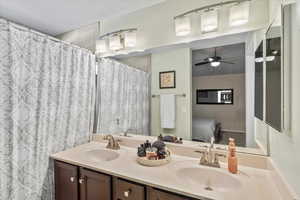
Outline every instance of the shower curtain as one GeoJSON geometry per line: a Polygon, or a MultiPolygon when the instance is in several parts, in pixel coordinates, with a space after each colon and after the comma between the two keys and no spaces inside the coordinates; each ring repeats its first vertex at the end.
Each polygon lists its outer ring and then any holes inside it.
{"type": "Polygon", "coordinates": [[[63,43],[55,39],[20,26],[0,18],[0,200],[53,200],[53,164],[49,158],[49,155],[88,141],[91,132],[94,95],[95,67],[95,56],[86,50],[63,43]]]}
{"type": "Polygon", "coordinates": [[[142,71],[110,59],[102,59],[98,62],[97,97],[96,104],[98,112],[97,129],[97,133],[118,133],[123,132],[129,129],[131,133],[143,135],[149,135],[149,94],[150,94],[149,87],[149,73],[142,71]]]}

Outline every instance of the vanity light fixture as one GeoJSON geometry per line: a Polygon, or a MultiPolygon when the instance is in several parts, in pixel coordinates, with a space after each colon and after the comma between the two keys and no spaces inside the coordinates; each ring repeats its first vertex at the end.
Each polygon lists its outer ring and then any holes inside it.
{"type": "Polygon", "coordinates": [[[219,3],[206,6],[188,11],[182,14],[178,15],[174,17],[175,27],[176,36],[184,36],[188,35],[192,32],[190,15],[195,14],[201,13],[201,30],[203,33],[217,30],[219,25],[218,17],[219,15],[219,10],[224,6],[231,6],[230,9],[229,18],[230,26],[235,26],[242,25],[248,22],[249,20],[250,8],[250,4],[251,0],[230,0],[228,1],[223,1],[219,3]]]}
{"type": "Polygon", "coordinates": [[[137,37],[136,39],[137,34],[137,30],[136,28],[132,28],[130,29],[125,29],[117,31],[116,31],[102,35],[97,39],[96,44],[96,53],[105,54],[109,53],[113,53],[114,51],[118,51],[122,50],[126,51],[128,47],[129,48],[134,48],[137,44],[137,37]]]}
{"type": "Polygon", "coordinates": [[[175,24],[175,28],[176,36],[185,36],[190,34],[191,32],[191,21],[190,17],[186,16],[182,16],[174,18],[175,24]]]}
{"type": "Polygon", "coordinates": [[[218,29],[218,18],[219,14],[217,9],[208,9],[204,11],[203,11],[201,15],[201,31],[205,33],[214,31],[218,29]]]}
{"type": "Polygon", "coordinates": [[[230,8],[230,14],[229,18],[230,26],[238,26],[243,25],[247,23],[248,23],[249,19],[250,7],[250,2],[248,1],[244,1],[246,2],[241,2],[237,3],[230,8]]]}

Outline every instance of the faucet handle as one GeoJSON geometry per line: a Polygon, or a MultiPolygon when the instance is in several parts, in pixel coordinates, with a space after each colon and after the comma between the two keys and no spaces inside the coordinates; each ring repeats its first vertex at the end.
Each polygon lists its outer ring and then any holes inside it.
{"type": "Polygon", "coordinates": [[[205,151],[196,151],[194,152],[202,154],[200,161],[200,164],[204,165],[208,163],[208,157],[207,159],[208,153],[205,149],[205,151]]]}
{"type": "Polygon", "coordinates": [[[215,142],[215,138],[213,137],[211,137],[210,143],[210,147],[213,148],[215,142]]]}
{"type": "Polygon", "coordinates": [[[215,153],[214,160],[214,165],[219,168],[220,168],[219,157],[227,158],[225,157],[228,157],[224,154],[219,153],[215,153]]]}

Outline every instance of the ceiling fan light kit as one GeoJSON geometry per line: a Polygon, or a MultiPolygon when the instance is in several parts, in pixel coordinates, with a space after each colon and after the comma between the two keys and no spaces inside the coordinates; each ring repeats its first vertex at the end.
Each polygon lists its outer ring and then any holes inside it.
{"type": "Polygon", "coordinates": [[[229,26],[234,27],[243,25],[249,23],[250,10],[250,6],[251,0],[233,0],[229,1],[223,2],[195,9],[189,11],[174,17],[175,24],[175,28],[176,36],[185,36],[189,35],[192,31],[190,15],[192,14],[196,14],[200,13],[201,25],[201,32],[206,33],[210,32],[217,31],[219,26],[219,11],[222,7],[229,6],[229,26]]]}
{"type": "Polygon", "coordinates": [[[221,62],[217,61],[214,61],[209,64],[213,67],[217,67],[220,66],[221,62]]]}
{"type": "Polygon", "coordinates": [[[217,55],[217,48],[214,48],[214,56],[205,58],[202,62],[196,63],[195,66],[198,66],[210,64],[210,66],[216,68],[220,66],[222,62],[223,63],[230,64],[235,64],[235,63],[224,60],[222,57],[218,56],[217,55]]]}

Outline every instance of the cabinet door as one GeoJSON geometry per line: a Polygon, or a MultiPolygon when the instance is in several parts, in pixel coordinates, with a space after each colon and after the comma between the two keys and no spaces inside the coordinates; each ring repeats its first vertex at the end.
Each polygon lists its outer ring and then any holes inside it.
{"type": "Polygon", "coordinates": [[[148,196],[147,200],[192,200],[192,198],[182,197],[178,195],[173,194],[159,190],[149,187],[148,186],[147,194],[148,192],[148,196]]]}
{"type": "Polygon", "coordinates": [[[55,161],[54,174],[55,172],[55,200],[79,200],[78,189],[78,168],[75,166],[61,162],[57,161],[55,161]]]}
{"type": "Polygon", "coordinates": [[[114,200],[145,200],[145,187],[141,185],[127,181],[118,178],[114,178],[114,191],[115,195],[114,200]]]}
{"type": "Polygon", "coordinates": [[[80,177],[79,181],[80,185],[80,200],[111,200],[111,178],[110,176],[95,172],[86,169],[80,168],[80,177]]]}

